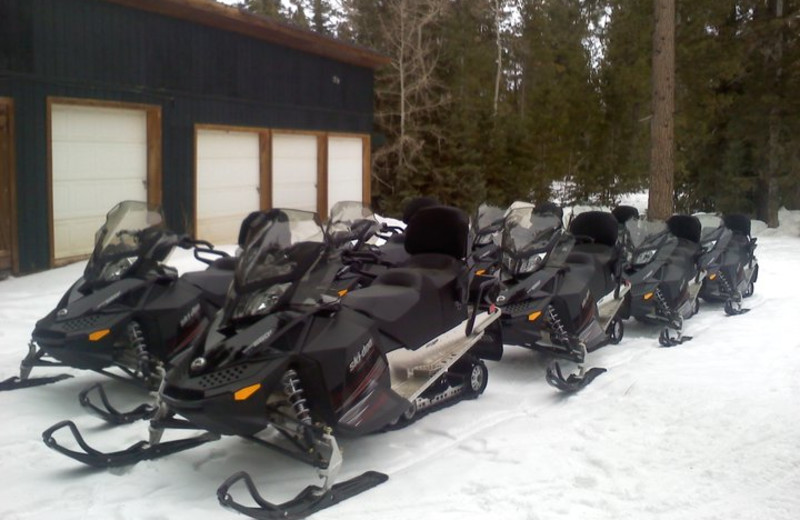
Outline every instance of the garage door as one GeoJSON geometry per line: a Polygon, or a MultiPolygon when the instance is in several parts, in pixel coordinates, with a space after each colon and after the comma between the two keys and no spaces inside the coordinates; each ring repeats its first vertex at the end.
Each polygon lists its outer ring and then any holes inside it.
{"type": "Polygon", "coordinates": [[[363,181],[363,142],[362,138],[340,137],[329,137],[328,144],[328,203],[330,208],[338,201],[362,201],[363,197],[362,185],[363,181]]]}
{"type": "Polygon", "coordinates": [[[317,212],[317,137],[312,135],[303,135],[274,133],[272,143],[272,177],[273,183],[272,206],[276,208],[289,208],[317,212]]]}
{"type": "Polygon", "coordinates": [[[260,169],[259,134],[253,132],[198,130],[197,139],[196,237],[217,244],[232,244],[236,243],[241,222],[250,212],[260,209],[260,169]]]}
{"type": "Polygon", "coordinates": [[[54,256],[56,260],[86,255],[92,251],[95,232],[104,221],[105,214],[121,200],[147,200],[147,113],[143,110],[92,107],[53,104],[51,112],[53,223],[54,256]]]}

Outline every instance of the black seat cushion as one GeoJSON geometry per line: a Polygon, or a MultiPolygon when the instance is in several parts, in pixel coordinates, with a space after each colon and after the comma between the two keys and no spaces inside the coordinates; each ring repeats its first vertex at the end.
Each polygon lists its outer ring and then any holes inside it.
{"type": "Polygon", "coordinates": [[[619,224],[614,216],[610,212],[596,211],[589,211],[579,214],[570,222],[569,230],[573,235],[580,236],[587,236],[593,239],[594,243],[601,244],[612,247],[616,244],[619,230],[619,224]]]}
{"type": "Polygon", "coordinates": [[[405,236],[405,249],[411,255],[434,253],[446,255],[458,259],[466,258],[469,229],[469,220],[467,214],[459,209],[445,206],[433,206],[418,210],[411,219],[406,229],[405,236]]]}
{"type": "Polygon", "coordinates": [[[701,237],[702,225],[697,217],[689,215],[674,215],[665,222],[670,232],[677,237],[683,239],[696,243],[699,243],[701,237]]]}
{"type": "Polygon", "coordinates": [[[725,226],[735,233],[741,234],[747,236],[749,236],[751,232],[751,220],[747,215],[741,214],[730,214],[724,216],[723,219],[725,226]]]}

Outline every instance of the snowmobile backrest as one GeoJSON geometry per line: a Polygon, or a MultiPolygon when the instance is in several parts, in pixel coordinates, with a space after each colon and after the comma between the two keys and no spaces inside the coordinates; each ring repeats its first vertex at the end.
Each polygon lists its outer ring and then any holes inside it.
{"type": "Polygon", "coordinates": [[[638,209],[632,206],[625,205],[621,205],[616,207],[612,210],[613,217],[614,216],[619,224],[625,224],[629,220],[634,219],[638,219],[640,215],[638,209]]]}
{"type": "Polygon", "coordinates": [[[751,220],[747,215],[741,214],[731,214],[727,215],[724,215],[723,220],[725,226],[735,233],[741,234],[747,236],[749,236],[751,232],[751,220]]]}
{"type": "Polygon", "coordinates": [[[591,237],[596,244],[602,244],[610,247],[614,247],[617,241],[619,230],[619,225],[616,218],[610,213],[601,211],[588,211],[579,214],[570,222],[569,230],[573,235],[591,237]]]}
{"type": "Polygon", "coordinates": [[[674,236],[696,243],[700,242],[702,226],[698,218],[690,215],[674,215],[666,221],[667,228],[674,236]]]}
{"type": "Polygon", "coordinates": [[[469,228],[469,220],[466,213],[456,208],[445,206],[432,206],[420,210],[413,216],[406,229],[405,236],[405,249],[411,255],[436,253],[446,255],[460,260],[466,257],[467,251],[469,228]]]}
{"type": "Polygon", "coordinates": [[[425,208],[439,205],[439,202],[435,198],[424,196],[414,198],[407,202],[404,208],[402,216],[402,221],[406,224],[408,224],[413,216],[420,210],[425,208]]]}

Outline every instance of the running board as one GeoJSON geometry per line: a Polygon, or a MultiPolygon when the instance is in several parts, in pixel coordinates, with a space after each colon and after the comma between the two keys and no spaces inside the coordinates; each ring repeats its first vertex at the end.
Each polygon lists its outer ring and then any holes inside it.
{"type": "Polygon", "coordinates": [[[496,311],[491,313],[484,312],[477,315],[471,335],[465,336],[462,323],[416,350],[398,349],[387,354],[391,376],[391,389],[405,399],[412,402],[424,392],[429,386],[446,372],[451,366],[468,352],[481,338],[486,328],[493,322],[500,317],[500,312],[496,311]]]}
{"type": "Polygon", "coordinates": [[[605,296],[597,303],[598,313],[598,321],[603,330],[606,331],[610,323],[614,318],[623,304],[626,296],[630,289],[630,285],[625,284],[620,287],[619,295],[618,299],[614,297],[616,290],[609,293],[605,296]]]}

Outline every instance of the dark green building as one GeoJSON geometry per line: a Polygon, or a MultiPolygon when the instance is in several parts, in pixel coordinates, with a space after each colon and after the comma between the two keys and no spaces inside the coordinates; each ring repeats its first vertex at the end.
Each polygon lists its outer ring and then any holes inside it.
{"type": "Polygon", "coordinates": [[[113,204],[128,198],[162,204],[171,228],[190,231],[215,243],[233,243],[242,216],[257,208],[291,207],[318,211],[323,216],[337,200],[369,200],[370,137],[373,115],[373,71],[388,60],[376,53],[207,0],[0,0],[0,268],[26,273],[85,257],[91,250],[94,233],[113,204]]]}

